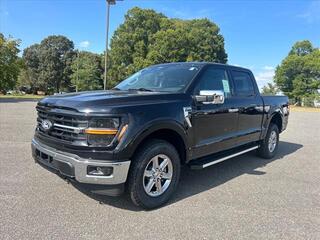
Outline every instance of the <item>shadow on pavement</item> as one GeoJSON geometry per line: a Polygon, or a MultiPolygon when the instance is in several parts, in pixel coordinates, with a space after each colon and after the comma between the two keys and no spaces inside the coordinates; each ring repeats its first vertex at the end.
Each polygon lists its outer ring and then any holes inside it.
{"type": "MultiPolygon", "coordinates": [[[[263,159],[256,156],[254,151],[228,160],[202,170],[192,170],[184,166],[181,172],[180,182],[176,193],[168,203],[169,205],[218,186],[228,181],[244,174],[263,175],[267,172],[255,170],[275,161],[280,160],[285,156],[289,155],[295,152],[304,145],[281,141],[280,142],[277,155],[271,159],[263,159]]],[[[93,194],[82,188],[75,183],[72,183],[74,187],[88,196],[98,201],[103,204],[107,204],[116,207],[134,211],[141,211],[142,209],[133,205],[128,196],[114,197],[109,197],[93,194]]]]}
{"type": "Polygon", "coordinates": [[[188,169],[182,172],[182,175],[180,179],[180,185],[178,191],[176,195],[173,199],[171,203],[173,203],[197,194],[207,190],[218,186],[226,182],[244,174],[261,175],[267,174],[266,172],[257,170],[255,169],[263,167],[272,162],[280,160],[284,157],[291,154],[295,152],[299,149],[303,147],[303,145],[289,142],[280,141],[277,155],[271,159],[264,159],[257,156],[255,151],[233,158],[202,170],[195,171],[188,169]]]}

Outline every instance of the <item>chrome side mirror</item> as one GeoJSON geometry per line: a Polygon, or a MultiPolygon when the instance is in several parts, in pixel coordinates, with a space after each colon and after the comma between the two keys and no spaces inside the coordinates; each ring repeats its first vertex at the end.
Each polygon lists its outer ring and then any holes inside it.
{"type": "Polygon", "coordinates": [[[201,90],[200,93],[200,95],[195,96],[197,102],[205,104],[223,104],[225,99],[224,94],[224,92],[220,90],[201,90]]]}

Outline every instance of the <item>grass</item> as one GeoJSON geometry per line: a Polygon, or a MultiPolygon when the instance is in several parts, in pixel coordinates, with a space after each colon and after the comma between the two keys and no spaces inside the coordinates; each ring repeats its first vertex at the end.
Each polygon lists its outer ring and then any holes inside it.
{"type": "Polygon", "coordinates": [[[1,98],[6,99],[41,99],[45,97],[46,96],[36,95],[30,94],[27,94],[23,95],[0,95],[0,100],[1,98]]]}
{"type": "Polygon", "coordinates": [[[320,112],[320,108],[310,107],[305,107],[295,106],[291,105],[290,107],[290,111],[295,112],[320,112]]]}

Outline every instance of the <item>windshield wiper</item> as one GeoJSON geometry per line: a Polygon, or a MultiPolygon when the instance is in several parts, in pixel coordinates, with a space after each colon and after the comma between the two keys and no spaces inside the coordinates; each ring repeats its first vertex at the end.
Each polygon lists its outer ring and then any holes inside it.
{"type": "Polygon", "coordinates": [[[122,89],[120,89],[116,87],[115,87],[110,90],[113,90],[120,91],[122,89]]]}
{"type": "Polygon", "coordinates": [[[140,91],[153,92],[153,90],[145,88],[131,88],[127,90],[132,91],[140,91]]]}

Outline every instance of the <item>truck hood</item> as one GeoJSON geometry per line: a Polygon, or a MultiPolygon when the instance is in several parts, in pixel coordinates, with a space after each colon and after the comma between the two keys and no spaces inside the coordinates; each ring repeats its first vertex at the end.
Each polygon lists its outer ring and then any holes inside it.
{"type": "Polygon", "coordinates": [[[38,104],[42,106],[54,107],[73,110],[86,113],[91,112],[110,112],[110,108],[124,107],[142,105],[153,104],[170,103],[180,101],[186,98],[186,94],[180,93],[155,92],[135,91],[123,91],[112,90],[108,91],[92,91],[75,93],[61,94],[52,96],[42,99],[38,104]]]}

